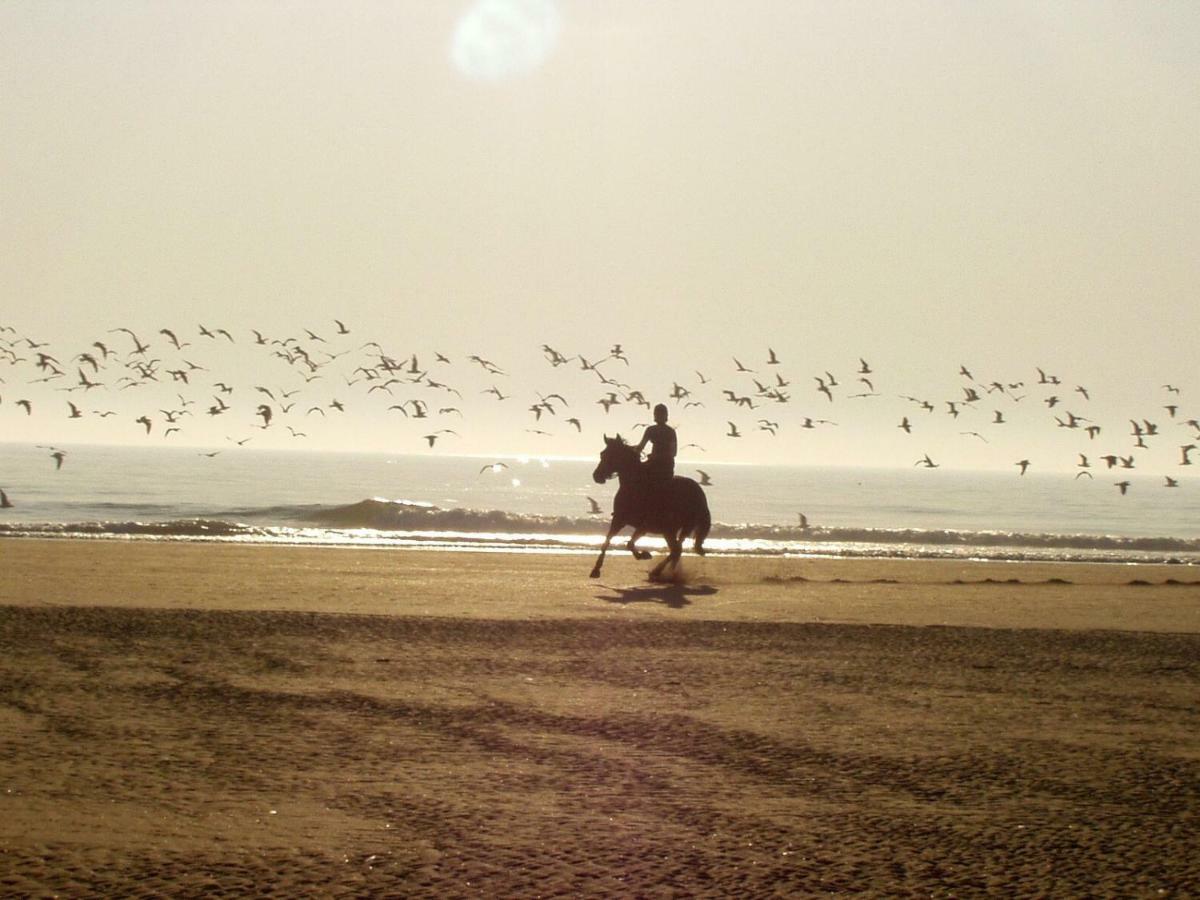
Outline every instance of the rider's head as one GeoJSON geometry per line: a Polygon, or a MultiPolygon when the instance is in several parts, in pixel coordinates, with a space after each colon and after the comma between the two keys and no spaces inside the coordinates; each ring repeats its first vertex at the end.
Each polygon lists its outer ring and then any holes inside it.
{"type": "Polygon", "coordinates": [[[654,419],[657,424],[665,424],[668,417],[668,407],[664,404],[660,403],[655,406],[653,410],[654,419]]]}

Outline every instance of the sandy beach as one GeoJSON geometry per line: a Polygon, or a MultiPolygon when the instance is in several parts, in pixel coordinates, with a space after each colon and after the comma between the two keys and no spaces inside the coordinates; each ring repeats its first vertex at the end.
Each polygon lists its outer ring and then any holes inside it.
{"type": "Polygon", "coordinates": [[[688,561],[686,584],[648,585],[645,564],[613,554],[600,580],[587,579],[590,557],[102,541],[5,540],[0,547],[0,894],[13,895],[214,896],[799,896],[843,892],[889,895],[1195,896],[1200,890],[1195,838],[1200,810],[1200,572],[1184,567],[718,558],[688,561]]]}

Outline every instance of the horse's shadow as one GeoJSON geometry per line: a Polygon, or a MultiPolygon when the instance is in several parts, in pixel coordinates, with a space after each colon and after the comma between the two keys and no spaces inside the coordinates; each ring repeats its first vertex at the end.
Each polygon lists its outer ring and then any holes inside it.
{"type": "Polygon", "coordinates": [[[693,585],[669,584],[651,584],[626,588],[604,586],[606,590],[616,592],[612,595],[597,595],[596,599],[615,604],[626,605],[636,603],[659,603],[671,609],[680,609],[691,605],[691,596],[709,596],[717,593],[717,588],[707,585],[693,585]]]}

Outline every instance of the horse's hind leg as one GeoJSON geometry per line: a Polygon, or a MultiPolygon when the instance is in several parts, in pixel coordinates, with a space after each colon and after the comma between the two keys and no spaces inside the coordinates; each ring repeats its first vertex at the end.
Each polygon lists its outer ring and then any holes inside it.
{"type": "Polygon", "coordinates": [[[678,531],[668,531],[664,536],[668,544],[669,554],[652,569],[649,576],[651,580],[657,580],[667,568],[676,566],[681,558],[682,548],[682,539],[678,531]]]}

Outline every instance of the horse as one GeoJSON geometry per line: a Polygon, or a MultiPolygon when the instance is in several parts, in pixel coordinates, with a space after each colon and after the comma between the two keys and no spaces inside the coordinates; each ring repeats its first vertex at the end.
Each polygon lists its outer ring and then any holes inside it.
{"type": "Polygon", "coordinates": [[[675,566],[681,557],[684,540],[690,535],[694,536],[694,552],[704,556],[703,542],[711,528],[711,518],[705,493],[696,481],[684,476],[674,476],[662,485],[647,489],[647,475],[636,448],[625,443],[619,434],[614,439],[604,435],[605,446],[593,475],[595,483],[605,483],[615,474],[621,484],[614,499],[612,520],[590,577],[598,578],[608,548],[613,537],[629,524],[636,528],[626,547],[638,560],[650,559],[651,553],[635,548],[635,543],[644,533],[661,534],[668,544],[669,553],[650,573],[651,580],[657,578],[667,566],[675,566]]]}

